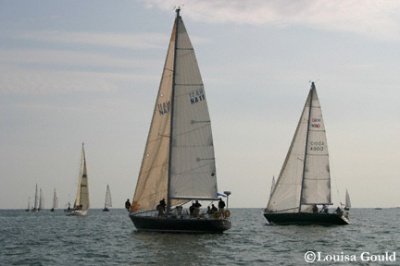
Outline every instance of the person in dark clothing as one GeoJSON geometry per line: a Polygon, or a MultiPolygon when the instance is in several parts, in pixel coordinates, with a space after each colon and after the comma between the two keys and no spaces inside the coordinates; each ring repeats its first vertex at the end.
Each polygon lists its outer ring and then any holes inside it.
{"type": "Polygon", "coordinates": [[[193,202],[192,204],[189,208],[190,217],[191,216],[193,216],[193,213],[195,208],[194,204],[195,205],[193,202]]]}
{"type": "Polygon", "coordinates": [[[159,203],[159,205],[163,208],[164,212],[166,208],[166,204],[165,199],[162,199],[159,203]]]}
{"type": "Polygon", "coordinates": [[[156,208],[157,208],[158,212],[158,216],[163,216],[165,213],[166,208],[166,204],[165,199],[162,199],[159,203],[156,208]]]}
{"type": "Polygon", "coordinates": [[[197,199],[194,204],[194,207],[200,208],[202,206],[198,201],[197,199]]]}
{"type": "Polygon", "coordinates": [[[316,204],[314,204],[312,209],[313,213],[318,213],[318,208],[316,204]]]}
{"type": "Polygon", "coordinates": [[[218,203],[218,207],[220,211],[223,211],[225,207],[225,202],[221,199],[223,198],[220,198],[218,203]]]}
{"type": "Polygon", "coordinates": [[[214,206],[216,205],[212,204],[211,209],[211,213],[214,213],[218,211],[218,209],[214,206]]]}
{"type": "Polygon", "coordinates": [[[199,217],[200,213],[200,207],[202,206],[198,201],[197,199],[194,204],[191,206],[195,207],[193,209],[193,213],[192,213],[194,217],[199,217]]]}
{"type": "Polygon", "coordinates": [[[131,208],[131,204],[128,198],[125,203],[125,207],[129,212],[130,206],[131,208]]]}

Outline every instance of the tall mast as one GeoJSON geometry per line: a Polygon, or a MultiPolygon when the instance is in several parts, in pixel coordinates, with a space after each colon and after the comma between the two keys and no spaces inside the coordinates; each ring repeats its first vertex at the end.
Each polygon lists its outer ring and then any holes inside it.
{"type": "Polygon", "coordinates": [[[168,171],[168,176],[167,185],[168,189],[167,194],[167,215],[170,211],[171,207],[171,197],[170,199],[171,191],[171,164],[173,137],[173,128],[174,106],[174,101],[175,89],[176,81],[175,83],[176,71],[176,64],[177,52],[178,46],[177,48],[178,34],[179,25],[180,13],[180,8],[179,6],[176,10],[175,31],[174,50],[173,71],[172,85],[171,100],[171,109],[170,130],[169,152],[168,171]]]}
{"type": "Polygon", "coordinates": [[[311,118],[312,104],[314,89],[315,91],[315,85],[313,81],[311,85],[310,95],[309,111],[307,125],[307,130],[305,146],[305,150],[303,164],[303,169],[302,180],[300,197],[299,206],[299,212],[301,211],[302,199],[303,192],[304,182],[306,167],[306,160],[308,151],[307,151],[309,135],[309,131],[311,118]]]}

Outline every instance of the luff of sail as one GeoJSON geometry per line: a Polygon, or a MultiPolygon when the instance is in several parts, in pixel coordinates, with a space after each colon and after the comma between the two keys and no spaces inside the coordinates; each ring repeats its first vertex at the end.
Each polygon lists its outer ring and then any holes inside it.
{"type": "Polygon", "coordinates": [[[193,199],[206,199],[215,198],[217,193],[215,162],[210,120],[207,107],[203,84],[194,51],[182,20],[177,9],[177,16],[175,20],[170,40],[164,68],[154,110],[145,150],[132,204],[131,211],[139,211],[154,210],[161,199],[166,199],[169,207],[193,199]]]}
{"type": "Polygon", "coordinates": [[[330,172],[329,165],[329,158],[326,138],[325,127],[323,122],[321,108],[314,83],[312,83],[303,111],[290,147],[280,174],[268,204],[267,211],[292,212],[298,212],[303,210],[302,205],[307,209],[307,205],[318,204],[331,204],[330,172]]]}
{"type": "Polygon", "coordinates": [[[84,148],[84,144],[82,144],[81,166],[80,169],[78,180],[78,185],[76,198],[74,204],[74,208],[78,208],[82,210],[87,210],[89,207],[89,200],[88,181],[87,170],[85,152],[84,148]]]}

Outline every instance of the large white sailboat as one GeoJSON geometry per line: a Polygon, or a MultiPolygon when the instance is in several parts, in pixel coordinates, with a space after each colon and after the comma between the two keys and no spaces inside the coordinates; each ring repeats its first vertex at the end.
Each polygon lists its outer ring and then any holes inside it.
{"type": "Polygon", "coordinates": [[[82,142],[81,168],[80,166],[80,169],[78,179],[78,184],[76,198],[74,202],[73,209],[70,210],[72,211],[67,212],[67,215],[72,215],[83,216],[87,215],[87,214],[89,207],[89,198],[88,179],[86,161],[84,145],[82,142]]]}
{"type": "Polygon", "coordinates": [[[314,82],[312,82],[310,91],[307,98],[300,120],[298,124],[290,147],[284,163],[269,200],[267,207],[263,214],[270,223],[281,224],[348,224],[349,220],[344,216],[344,212],[339,207],[333,212],[329,212],[327,206],[333,204],[331,198],[331,184],[328,149],[325,128],[322,116],[321,108],[314,82]],[[318,206],[323,209],[318,209],[318,206]]]}
{"type": "Polygon", "coordinates": [[[229,211],[221,209],[218,213],[211,215],[202,213],[199,206],[201,201],[211,202],[218,199],[217,190],[216,168],[211,125],[203,83],[193,48],[178,8],[170,40],[164,68],[154,110],[140,171],[129,215],[135,226],[139,230],[179,232],[222,232],[230,228],[229,211]],[[185,204],[193,201],[192,214],[186,213],[185,204]]]}

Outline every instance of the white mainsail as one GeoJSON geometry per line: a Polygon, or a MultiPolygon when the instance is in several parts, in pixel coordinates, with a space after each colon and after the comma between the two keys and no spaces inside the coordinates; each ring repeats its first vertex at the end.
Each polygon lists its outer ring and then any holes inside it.
{"type": "Polygon", "coordinates": [[[216,172],[214,151],[210,120],[203,84],[194,51],[182,19],[178,12],[172,32],[161,81],[157,97],[152,120],[131,209],[137,211],[154,210],[161,199],[165,199],[170,206],[185,202],[192,199],[216,199],[217,191],[216,172]]]}
{"type": "Polygon", "coordinates": [[[322,116],[321,108],[314,83],[313,82],[294,136],[280,174],[268,204],[267,210],[277,212],[298,212],[304,210],[307,206],[315,204],[331,204],[331,193],[330,178],[329,159],[325,129],[322,116]]]}
{"type": "Polygon", "coordinates": [[[105,199],[105,203],[104,208],[107,208],[112,207],[112,202],[110,189],[108,184],[107,186],[106,189],[105,199]]]}
{"type": "Polygon", "coordinates": [[[87,210],[89,207],[89,197],[88,184],[88,180],[86,162],[85,152],[84,148],[84,144],[82,144],[82,149],[81,164],[80,171],[78,179],[78,185],[76,198],[74,204],[74,208],[77,208],[81,210],[87,210]]]}

